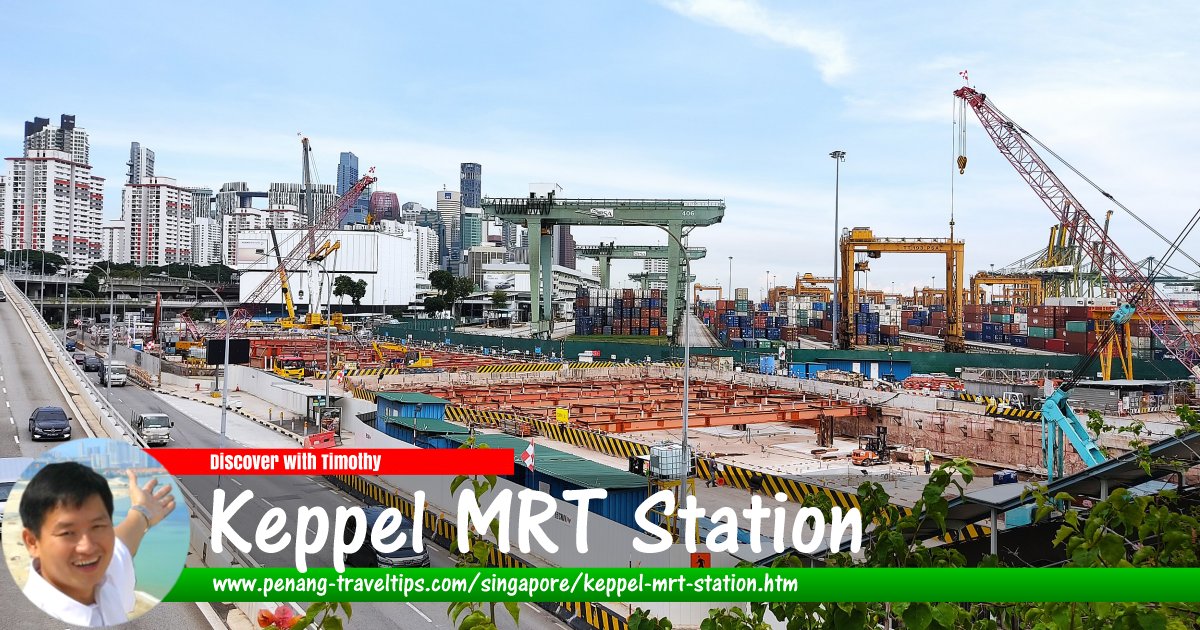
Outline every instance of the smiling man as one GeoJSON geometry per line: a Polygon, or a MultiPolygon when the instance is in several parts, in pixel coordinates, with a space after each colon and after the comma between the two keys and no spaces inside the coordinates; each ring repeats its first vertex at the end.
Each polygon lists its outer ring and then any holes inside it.
{"type": "Polygon", "coordinates": [[[113,524],[113,494],[106,479],[89,467],[73,462],[49,464],[36,474],[25,488],[20,503],[23,540],[33,560],[24,594],[43,611],[59,620],[79,626],[98,627],[124,623],[135,606],[135,580],[133,558],[145,534],[176,507],[169,484],[155,491],[156,479],[139,488],[133,471],[128,472],[131,507],[125,519],[118,525],[113,524]]]}

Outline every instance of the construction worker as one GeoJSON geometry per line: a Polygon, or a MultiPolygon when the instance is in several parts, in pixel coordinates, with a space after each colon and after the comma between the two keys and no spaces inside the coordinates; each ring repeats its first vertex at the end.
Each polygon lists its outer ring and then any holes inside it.
{"type": "Polygon", "coordinates": [[[926,448],[924,451],[924,461],[925,473],[930,474],[933,460],[932,453],[930,449],[926,448]]]}

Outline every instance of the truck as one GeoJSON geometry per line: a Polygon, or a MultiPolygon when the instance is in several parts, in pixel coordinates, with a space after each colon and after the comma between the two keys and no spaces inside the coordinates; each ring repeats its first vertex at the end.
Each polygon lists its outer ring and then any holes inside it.
{"type": "Polygon", "coordinates": [[[106,361],[103,366],[100,373],[100,385],[125,386],[128,376],[128,369],[126,363],[122,361],[106,361]]]}
{"type": "Polygon", "coordinates": [[[173,426],[173,422],[166,414],[158,413],[143,413],[137,415],[134,420],[134,428],[148,446],[166,445],[170,440],[170,430],[173,426]]]}

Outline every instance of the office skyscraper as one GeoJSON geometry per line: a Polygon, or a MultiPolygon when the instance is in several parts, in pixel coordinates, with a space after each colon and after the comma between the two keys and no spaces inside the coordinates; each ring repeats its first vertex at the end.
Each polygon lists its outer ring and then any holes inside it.
{"type": "Polygon", "coordinates": [[[476,163],[460,163],[460,189],[463,207],[472,208],[481,208],[481,165],[476,163]]]}

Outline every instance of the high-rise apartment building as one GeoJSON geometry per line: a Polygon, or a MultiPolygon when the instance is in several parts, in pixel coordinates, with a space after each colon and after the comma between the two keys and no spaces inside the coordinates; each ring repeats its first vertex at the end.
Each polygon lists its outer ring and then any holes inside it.
{"type": "Polygon", "coordinates": [[[416,242],[416,271],[420,274],[427,274],[440,269],[439,258],[439,245],[436,230],[425,226],[420,226],[410,222],[403,222],[385,219],[379,223],[380,229],[386,233],[402,236],[416,242]]]}
{"type": "MultiPolygon", "coordinates": [[[[0,217],[0,227],[8,249],[34,249],[52,252],[68,258],[72,266],[82,268],[99,260],[102,252],[101,227],[103,211],[103,178],[93,174],[88,164],[76,161],[73,156],[87,155],[86,136],[82,130],[73,129],[61,136],[73,148],[72,152],[48,149],[29,149],[21,158],[7,158],[8,168],[0,217]]],[[[50,142],[55,136],[44,129],[31,138],[27,134],[26,142],[37,146],[50,142]]]]}
{"type": "Polygon", "coordinates": [[[124,222],[119,220],[105,222],[101,229],[102,235],[101,260],[119,264],[129,263],[129,247],[126,237],[126,227],[124,222]]]}
{"type": "Polygon", "coordinates": [[[125,184],[122,191],[122,217],[125,223],[130,255],[130,262],[142,266],[161,266],[173,263],[191,263],[193,217],[192,209],[192,191],[177,184],[173,178],[163,177],[151,177],[143,184],[125,184]]]}
{"type": "Polygon", "coordinates": [[[215,197],[216,211],[216,219],[249,206],[250,201],[248,184],[244,182],[229,182],[222,185],[215,197]]]}
{"type": "Polygon", "coordinates": [[[70,156],[70,160],[80,164],[89,165],[89,143],[86,131],[76,126],[75,116],[63,114],[60,119],[60,126],[50,126],[48,118],[36,118],[32,121],[25,122],[24,141],[24,150],[26,155],[35,150],[53,150],[67,152],[70,156]]]}
{"type": "Polygon", "coordinates": [[[128,169],[126,183],[131,184],[140,184],[145,183],[149,178],[154,177],[154,151],[142,146],[137,142],[131,142],[130,158],[127,164],[128,169]]]}
{"type": "Polygon", "coordinates": [[[222,262],[221,257],[221,222],[213,218],[205,216],[199,216],[194,219],[192,231],[192,248],[193,264],[202,266],[206,266],[222,262]]]}
{"type": "Polygon", "coordinates": [[[214,204],[215,198],[212,190],[204,187],[193,187],[189,188],[192,194],[192,203],[193,215],[198,218],[204,217],[216,219],[218,215],[214,204]]]}
{"type": "Polygon", "coordinates": [[[264,223],[264,227],[280,230],[289,229],[296,229],[308,227],[308,219],[296,206],[286,205],[281,206],[273,206],[262,211],[264,223]]]}
{"type": "Polygon", "coordinates": [[[441,232],[439,236],[442,241],[442,265],[448,268],[451,260],[458,260],[461,249],[460,223],[462,210],[461,196],[458,191],[441,190],[437,194],[436,208],[441,224],[441,232]]]}
{"type": "MultiPolygon", "coordinates": [[[[668,259],[645,259],[643,262],[643,271],[647,273],[657,273],[666,274],[669,270],[668,259]]],[[[665,281],[651,281],[648,288],[655,289],[666,289],[667,285],[665,281]]]]}
{"type": "Polygon", "coordinates": [[[222,224],[222,252],[224,257],[223,261],[225,265],[236,268],[238,261],[238,234],[248,230],[260,230],[266,227],[266,221],[262,211],[251,208],[242,208],[221,216],[222,224]]]}
{"type": "Polygon", "coordinates": [[[370,196],[369,212],[375,221],[388,220],[402,221],[406,220],[402,214],[401,208],[396,193],[381,191],[372,192],[370,196]]]}
{"type": "Polygon", "coordinates": [[[462,202],[464,207],[475,208],[481,207],[481,165],[477,163],[460,163],[460,190],[462,197],[462,202]]]}
{"type": "MultiPolygon", "coordinates": [[[[267,193],[268,207],[272,208],[284,206],[292,206],[303,212],[304,204],[302,199],[304,188],[303,184],[291,183],[271,183],[267,193]]],[[[308,193],[308,207],[311,211],[313,217],[319,217],[331,206],[337,201],[338,197],[333,184],[311,184],[308,193]]],[[[306,218],[305,225],[309,224],[306,218]]]]}

